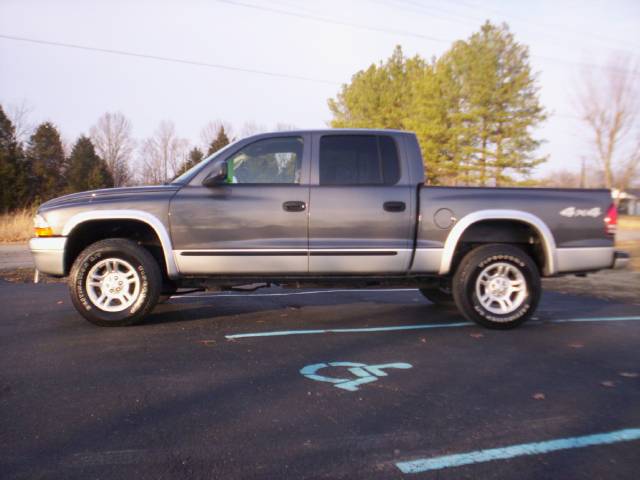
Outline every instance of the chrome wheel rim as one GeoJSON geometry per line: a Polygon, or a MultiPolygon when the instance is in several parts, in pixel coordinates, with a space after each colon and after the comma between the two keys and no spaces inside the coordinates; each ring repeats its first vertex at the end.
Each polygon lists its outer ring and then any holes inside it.
{"type": "Polygon", "coordinates": [[[528,293],[526,281],[524,275],[517,267],[512,264],[504,262],[498,262],[485,267],[477,278],[476,283],[476,295],[481,305],[488,311],[497,315],[507,315],[514,312],[522,305],[526,298],[528,293]]]}
{"type": "Polygon", "coordinates": [[[108,258],[102,260],[92,267],[87,276],[85,284],[88,296],[93,305],[99,309],[108,312],[120,312],[130,307],[138,298],[141,288],[140,275],[130,263],[118,258],[108,258]]]}

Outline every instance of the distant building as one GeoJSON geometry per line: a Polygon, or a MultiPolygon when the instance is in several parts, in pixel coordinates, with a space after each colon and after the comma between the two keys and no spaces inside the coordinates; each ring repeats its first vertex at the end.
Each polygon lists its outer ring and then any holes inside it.
{"type": "Polygon", "coordinates": [[[612,197],[617,200],[618,210],[621,214],[632,215],[636,215],[640,216],[640,189],[628,189],[625,191],[620,191],[615,188],[612,192],[612,197]]]}

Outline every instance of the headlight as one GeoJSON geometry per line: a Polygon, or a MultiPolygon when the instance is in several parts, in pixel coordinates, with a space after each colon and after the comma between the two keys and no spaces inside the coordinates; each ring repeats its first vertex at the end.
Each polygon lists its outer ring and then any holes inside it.
{"type": "Polygon", "coordinates": [[[53,236],[53,230],[45,219],[40,215],[35,215],[34,221],[35,233],[36,237],[49,237],[53,236]]]}

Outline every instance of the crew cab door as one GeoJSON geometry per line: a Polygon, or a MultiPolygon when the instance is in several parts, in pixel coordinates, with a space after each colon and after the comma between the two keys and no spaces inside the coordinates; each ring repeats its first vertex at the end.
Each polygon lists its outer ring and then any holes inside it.
{"type": "Polygon", "coordinates": [[[414,210],[413,199],[415,188],[411,186],[407,170],[401,163],[401,142],[390,134],[365,134],[334,132],[313,134],[313,156],[310,195],[309,228],[309,273],[333,274],[382,273],[395,273],[407,271],[411,259],[414,210]]]}
{"type": "Polygon", "coordinates": [[[225,163],[226,177],[216,184],[207,187],[202,184],[206,171],[179,191],[172,201],[170,209],[171,232],[175,258],[181,275],[214,274],[291,273],[308,273],[308,224],[310,139],[308,135],[287,134],[265,137],[239,146],[212,163],[211,170],[219,169],[221,162],[225,163]]]}

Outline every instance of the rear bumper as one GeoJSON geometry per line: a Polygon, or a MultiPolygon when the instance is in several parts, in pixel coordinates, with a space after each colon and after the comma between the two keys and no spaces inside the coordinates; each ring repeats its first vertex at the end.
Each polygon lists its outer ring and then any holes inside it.
{"type": "Polygon", "coordinates": [[[619,251],[615,251],[614,256],[612,267],[614,269],[624,269],[629,265],[630,261],[630,256],[627,252],[619,251]]]}
{"type": "Polygon", "coordinates": [[[43,273],[60,276],[64,276],[64,256],[65,246],[67,241],[67,237],[47,237],[45,238],[33,238],[29,241],[29,245],[34,261],[37,270],[43,273]]]}

